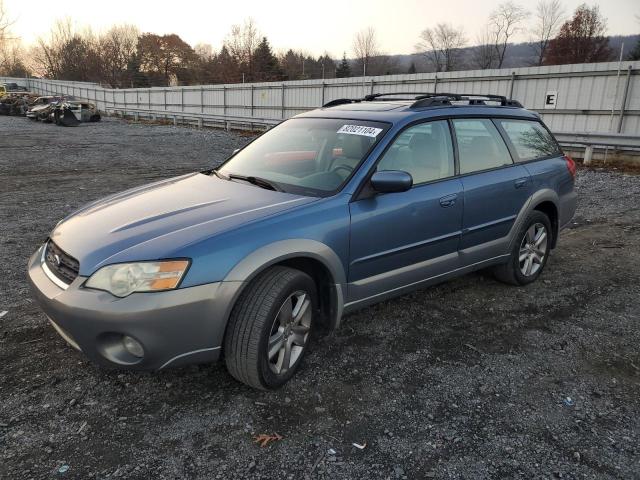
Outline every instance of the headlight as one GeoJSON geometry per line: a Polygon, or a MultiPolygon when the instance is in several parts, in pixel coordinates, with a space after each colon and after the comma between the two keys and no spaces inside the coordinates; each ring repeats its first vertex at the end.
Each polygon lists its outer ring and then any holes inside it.
{"type": "Polygon", "coordinates": [[[118,297],[125,297],[134,292],[149,292],[175,289],[189,266],[188,260],[172,260],[170,261],[147,262],[115,264],[103,267],[92,275],[85,283],[85,287],[107,291],[118,297]]]}

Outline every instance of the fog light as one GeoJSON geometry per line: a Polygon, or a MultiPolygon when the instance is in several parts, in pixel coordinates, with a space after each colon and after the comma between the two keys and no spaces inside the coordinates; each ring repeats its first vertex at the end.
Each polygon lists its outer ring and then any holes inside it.
{"type": "Polygon", "coordinates": [[[142,344],[135,339],[129,336],[123,336],[123,344],[126,350],[135,357],[142,358],[144,357],[144,350],[142,344]]]}

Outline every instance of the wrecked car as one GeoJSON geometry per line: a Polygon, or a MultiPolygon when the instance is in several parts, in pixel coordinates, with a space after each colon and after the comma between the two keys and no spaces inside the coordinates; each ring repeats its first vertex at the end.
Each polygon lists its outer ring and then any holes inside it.
{"type": "Polygon", "coordinates": [[[26,87],[18,85],[17,83],[13,82],[9,82],[4,84],[5,88],[7,92],[27,92],[28,90],[26,87]]]}
{"type": "Polygon", "coordinates": [[[40,97],[47,99],[38,102],[28,110],[26,116],[33,120],[38,120],[46,122],[49,122],[49,116],[52,111],[54,106],[60,101],[60,97],[40,97]]]}
{"type": "Polygon", "coordinates": [[[27,112],[30,106],[28,96],[11,94],[9,94],[0,98],[0,115],[11,115],[24,116],[27,112]]]}
{"type": "Polygon", "coordinates": [[[26,114],[27,118],[34,120],[49,121],[49,115],[51,112],[54,104],[66,100],[73,100],[73,97],[49,96],[40,96],[31,102],[30,107],[26,114]]]}
{"type": "Polygon", "coordinates": [[[50,115],[51,119],[56,125],[67,126],[75,126],[82,122],[95,122],[100,121],[101,117],[99,112],[93,104],[85,102],[75,101],[63,101],[65,102],[60,102],[53,106],[50,115]]]}

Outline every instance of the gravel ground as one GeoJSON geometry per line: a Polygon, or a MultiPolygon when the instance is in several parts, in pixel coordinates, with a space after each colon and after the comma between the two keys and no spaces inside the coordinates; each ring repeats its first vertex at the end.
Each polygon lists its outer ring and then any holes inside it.
{"type": "Polygon", "coordinates": [[[483,273],[473,274],[348,315],[335,335],[318,340],[298,376],[278,392],[256,392],[234,381],[221,365],[203,365],[152,373],[108,372],[93,366],[58,337],[30,297],[25,276],[26,261],[61,217],[86,202],[132,186],[210,166],[247,141],[248,137],[221,131],[129,124],[113,119],[74,128],[62,128],[11,117],[0,117],[0,252],[3,264],[0,286],[0,320],[0,478],[322,478],[331,479],[406,478],[640,478],[640,366],[638,318],[640,311],[640,177],[612,171],[578,171],[580,203],[574,225],[564,232],[540,281],[525,288],[506,287],[483,273]],[[283,438],[262,448],[253,442],[252,435],[277,433],[283,438]],[[367,443],[362,451],[351,445],[367,443]]]}

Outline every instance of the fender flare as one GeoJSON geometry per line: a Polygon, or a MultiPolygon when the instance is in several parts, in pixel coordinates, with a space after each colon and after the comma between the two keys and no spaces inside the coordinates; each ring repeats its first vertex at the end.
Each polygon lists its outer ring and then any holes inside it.
{"type": "MultiPolygon", "coordinates": [[[[341,260],[334,250],[325,244],[315,240],[307,239],[288,239],[274,242],[259,248],[245,257],[233,267],[225,277],[222,282],[240,282],[244,286],[265,269],[286,259],[304,257],[319,261],[326,267],[332,278],[333,300],[335,304],[329,320],[331,330],[338,327],[343,313],[346,284],[346,273],[341,260]]],[[[238,288],[230,305],[234,305],[244,288],[238,288]]]]}
{"type": "MultiPolygon", "coordinates": [[[[509,253],[513,247],[513,243],[517,240],[516,236],[527,217],[535,208],[538,205],[546,201],[553,203],[559,214],[559,198],[556,192],[549,188],[545,188],[537,191],[532,194],[520,211],[515,221],[510,234],[509,249],[509,253]]],[[[558,232],[554,232],[557,238],[558,232]]]]}

